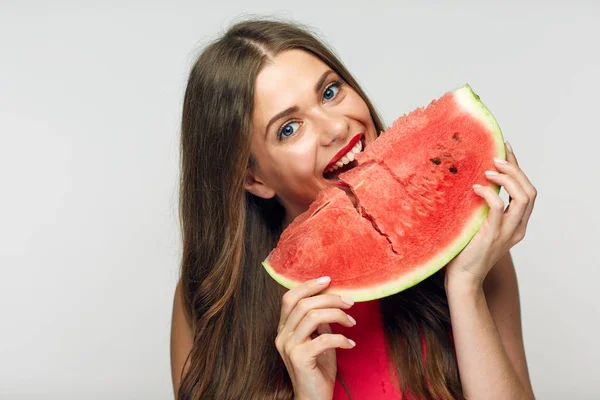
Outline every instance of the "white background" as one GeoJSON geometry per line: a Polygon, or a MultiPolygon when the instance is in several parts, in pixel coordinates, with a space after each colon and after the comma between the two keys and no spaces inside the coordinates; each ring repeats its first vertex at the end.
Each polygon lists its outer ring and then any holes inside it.
{"type": "Polygon", "coordinates": [[[0,399],[172,399],[169,359],[169,330],[174,287],[177,279],[180,248],[177,215],[178,146],[182,99],[189,67],[205,42],[216,37],[245,12],[290,18],[313,26],[351,69],[390,125],[396,117],[468,82],[492,111],[539,195],[525,240],[513,249],[520,285],[525,343],[533,385],[539,399],[599,399],[598,370],[600,212],[598,208],[599,139],[600,5],[582,2],[520,2],[518,6],[479,2],[346,2],[203,1],[151,3],[124,0],[94,2],[0,1],[0,399]]]}

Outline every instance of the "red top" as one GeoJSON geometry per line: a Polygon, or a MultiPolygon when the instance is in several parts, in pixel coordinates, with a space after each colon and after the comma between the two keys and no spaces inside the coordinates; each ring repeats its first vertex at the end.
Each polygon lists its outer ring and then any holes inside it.
{"type": "MultiPolygon", "coordinates": [[[[338,370],[354,399],[384,400],[388,399],[401,400],[401,394],[398,388],[396,370],[388,367],[387,346],[385,340],[382,323],[379,300],[355,303],[347,312],[358,322],[354,327],[348,328],[338,324],[331,324],[333,333],[340,333],[356,342],[356,346],[351,349],[336,349],[338,370]]],[[[346,392],[338,378],[335,383],[333,400],[348,400],[346,392]]]]}

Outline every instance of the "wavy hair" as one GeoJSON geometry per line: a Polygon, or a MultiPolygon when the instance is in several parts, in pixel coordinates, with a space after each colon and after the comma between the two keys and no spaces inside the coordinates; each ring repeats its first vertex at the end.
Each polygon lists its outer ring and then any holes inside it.
{"type": "MultiPolygon", "coordinates": [[[[275,246],[282,231],[284,210],[277,198],[263,199],[246,192],[243,185],[247,168],[255,162],[250,152],[250,135],[256,77],[268,60],[286,50],[299,49],[309,52],[323,61],[360,95],[367,105],[378,133],[386,129],[375,108],[360,86],[332,50],[328,49],[310,27],[295,22],[256,17],[236,22],[223,35],[206,46],[191,67],[184,97],[181,127],[180,154],[180,225],[183,244],[180,277],[184,310],[193,334],[193,346],[186,360],[177,394],[177,399],[293,399],[293,390],[290,378],[274,343],[284,289],[264,272],[261,262],[275,246]]],[[[396,369],[401,392],[423,399],[463,399],[452,339],[448,305],[441,271],[413,288],[380,300],[385,336],[391,350],[390,361],[396,369]],[[426,364],[422,356],[423,340],[426,345],[426,364]]]]}

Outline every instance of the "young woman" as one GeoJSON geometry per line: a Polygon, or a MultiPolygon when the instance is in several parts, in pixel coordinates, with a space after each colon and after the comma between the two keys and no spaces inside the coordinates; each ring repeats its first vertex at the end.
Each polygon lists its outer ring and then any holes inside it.
{"type": "Polygon", "coordinates": [[[264,270],[260,263],[275,246],[282,231],[293,219],[307,209],[319,191],[332,184],[323,175],[325,166],[355,135],[363,135],[367,148],[386,127],[363,90],[337,57],[305,27],[281,21],[249,20],[235,24],[220,38],[206,47],[192,68],[185,94],[182,117],[180,214],[183,243],[181,278],[175,291],[171,344],[172,376],[177,399],[477,399],[533,399],[522,340],[517,282],[509,249],[523,239],[537,193],[507,145],[508,162],[496,161],[497,173],[488,175],[489,181],[504,187],[511,197],[509,209],[489,186],[472,189],[491,206],[488,218],[470,244],[441,271],[407,291],[376,301],[357,303],[333,294],[323,294],[331,279],[319,276],[290,290],[280,287],[264,270]]]}

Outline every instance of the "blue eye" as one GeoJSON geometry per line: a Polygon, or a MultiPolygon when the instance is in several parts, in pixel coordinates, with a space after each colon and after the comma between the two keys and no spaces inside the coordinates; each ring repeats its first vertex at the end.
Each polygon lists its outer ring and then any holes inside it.
{"type": "Polygon", "coordinates": [[[282,136],[287,137],[291,136],[294,132],[294,130],[293,129],[289,129],[292,125],[293,124],[299,124],[296,122],[292,122],[283,126],[281,130],[279,132],[279,137],[281,138],[282,136]]]}
{"type": "Polygon", "coordinates": [[[326,98],[328,100],[334,97],[335,96],[335,92],[334,95],[331,97],[327,97],[326,95],[327,93],[331,93],[333,88],[337,88],[339,91],[340,82],[338,81],[336,81],[328,87],[326,89],[324,93],[324,98],[326,98]]]}
{"type": "MultiPolygon", "coordinates": [[[[323,93],[324,100],[330,100],[336,96],[337,92],[332,89],[336,88],[339,92],[341,86],[343,85],[343,82],[339,80],[336,80],[327,87],[323,93]],[[332,96],[330,98],[328,94],[332,96]]],[[[298,122],[289,122],[281,127],[278,133],[278,139],[286,138],[294,134],[294,130],[288,128],[293,124],[298,124],[298,122]]]]}

